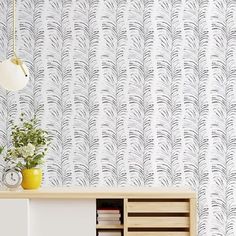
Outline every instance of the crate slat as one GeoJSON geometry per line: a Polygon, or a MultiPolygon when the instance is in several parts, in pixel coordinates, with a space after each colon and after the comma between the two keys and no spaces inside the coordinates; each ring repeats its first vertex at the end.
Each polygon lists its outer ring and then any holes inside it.
{"type": "Polygon", "coordinates": [[[177,202],[128,202],[127,207],[128,214],[129,213],[189,213],[190,209],[190,205],[189,202],[181,202],[175,201],[177,202]]]}
{"type": "Polygon", "coordinates": [[[180,228],[188,228],[190,224],[190,222],[189,217],[128,217],[127,220],[127,227],[130,228],[151,228],[160,227],[167,228],[165,227],[180,228]]]}

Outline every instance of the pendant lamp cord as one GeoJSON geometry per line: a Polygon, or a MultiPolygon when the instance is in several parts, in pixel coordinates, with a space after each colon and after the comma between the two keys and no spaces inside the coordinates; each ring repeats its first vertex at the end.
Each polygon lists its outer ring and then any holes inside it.
{"type": "Polygon", "coordinates": [[[14,62],[15,60],[15,64],[19,65],[21,67],[21,71],[22,70],[26,77],[28,76],[24,68],[23,67],[21,59],[17,57],[16,50],[16,0],[13,0],[13,53],[15,58],[14,62]]]}

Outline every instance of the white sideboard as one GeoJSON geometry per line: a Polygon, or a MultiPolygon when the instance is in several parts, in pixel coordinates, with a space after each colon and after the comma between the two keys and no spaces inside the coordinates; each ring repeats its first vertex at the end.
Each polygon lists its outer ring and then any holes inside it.
{"type": "Polygon", "coordinates": [[[29,213],[28,200],[24,199],[0,199],[0,235],[7,236],[17,236],[15,235],[24,236],[28,236],[29,234],[28,225],[29,213]]]}
{"type": "Polygon", "coordinates": [[[45,199],[34,199],[29,201],[29,216],[28,220],[29,224],[29,232],[28,236],[79,236],[80,234],[86,236],[96,236],[96,201],[94,200],[78,199],[80,200],[69,200],[63,199],[59,200],[45,199]]]}
{"type": "Polygon", "coordinates": [[[189,190],[177,189],[135,188],[110,188],[106,189],[94,188],[51,188],[33,191],[27,190],[12,191],[0,190],[0,235],[9,236],[94,236],[98,235],[98,232],[109,230],[122,232],[122,236],[196,236],[196,198],[195,193],[189,190]],[[107,201],[120,202],[122,205],[122,225],[104,226],[96,224],[96,212],[99,202],[106,203],[107,201]]]}

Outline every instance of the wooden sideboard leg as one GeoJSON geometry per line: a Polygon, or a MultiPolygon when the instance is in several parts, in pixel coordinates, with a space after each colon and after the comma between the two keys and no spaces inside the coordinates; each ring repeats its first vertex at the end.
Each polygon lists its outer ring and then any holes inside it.
{"type": "Polygon", "coordinates": [[[124,201],[124,214],[123,212],[124,216],[124,229],[123,233],[124,231],[124,236],[128,236],[127,220],[127,213],[128,215],[127,207],[127,203],[128,199],[125,198],[124,201]]]}
{"type": "Polygon", "coordinates": [[[190,198],[190,236],[194,236],[198,235],[196,233],[197,228],[196,225],[197,216],[196,218],[197,211],[196,213],[196,198],[190,198]]]}

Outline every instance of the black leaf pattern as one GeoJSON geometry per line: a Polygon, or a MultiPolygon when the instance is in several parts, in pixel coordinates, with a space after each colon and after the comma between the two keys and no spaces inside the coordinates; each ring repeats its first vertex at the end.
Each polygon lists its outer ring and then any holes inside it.
{"type": "MultiPolygon", "coordinates": [[[[25,112],[28,118],[35,114],[39,120],[39,125],[48,130],[53,139],[43,167],[44,173],[44,186],[131,186],[180,186],[185,185],[195,190],[198,195],[198,235],[235,235],[236,211],[236,166],[235,162],[236,144],[235,126],[236,118],[236,56],[236,27],[235,20],[236,4],[234,0],[51,0],[18,0],[17,5],[17,52],[23,58],[30,70],[30,83],[20,92],[7,92],[0,88],[0,145],[10,146],[11,120],[18,120],[20,112],[25,112]]],[[[12,0],[0,0],[0,61],[12,57],[12,0]]],[[[0,157],[0,178],[5,164],[0,157]]]]}
{"type": "Polygon", "coordinates": [[[131,1],[130,16],[129,15],[130,21],[129,27],[131,42],[132,40],[129,56],[130,83],[129,86],[129,104],[130,108],[129,121],[129,131],[130,145],[129,158],[130,174],[132,185],[141,186],[150,186],[154,183],[153,172],[153,168],[151,164],[151,160],[154,143],[153,140],[153,135],[150,124],[153,117],[153,103],[151,95],[151,89],[153,78],[153,70],[150,56],[153,45],[153,33],[151,21],[151,13],[153,9],[153,0],[140,0],[138,1],[131,1]]]}
{"type": "Polygon", "coordinates": [[[19,43],[22,47],[19,47],[19,55],[23,58],[27,65],[29,69],[30,77],[30,81],[27,86],[24,90],[20,91],[20,103],[21,111],[25,113],[29,118],[36,115],[40,123],[42,121],[44,98],[43,100],[42,89],[44,76],[44,69],[42,60],[42,53],[44,45],[44,38],[45,40],[44,29],[42,19],[42,14],[44,6],[44,1],[42,0],[37,1],[33,0],[28,0],[21,3],[19,10],[19,26],[20,30],[19,33],[20,37],[19,43]]]}
{"type": "Polygon", "coordinates": [[[97,86],[99,74],[97,59],[97,50],[99,39],[99,33],[96,20],[98,4],[98,0],[89,0],[87,1],[80,1],[76,2],[76,6],[74,18],[76,23],[75,22],[76,40],[77,40],[76,45],[74,58],[76,77],[74,92],[74,98],[76,111],[74,125],[74,134],[76,142],[76,148],[74,153],[75,157],[75,162],[76,184],[83,186],[97,186],[99,181],[99,171],[97,165],[97,159],[99,143],[99,139],[97,129],[97,120],[99,109],[99,105],[97,97],[97,86]]]}
{"type": "Polygon", "coordinates": [[[50,119],[47,124],[47,126],[52,136],[51,147],[49,151],[50,155],[48,159],[48,168],[50,185],[68,186],[72,184],[74,171],[70,156],[72,152],[72,141],[73,137],[71,132],[70,126],[72,119],[72,89],[73,87],[71,78],[72,76],[71,70],[71,65],[69,60],[71,43],[72,32],[69,21],[68,16],[70,12],[70,0],[54,1],[50,1],[47,18],[48,22],[47,26],[49,33],[50,44],[48,50],[47,60],[48,58],[47,66],[49,73],[47,93],[47,101],[49,108],[50,119]]]}
{"type": "Polygon", "coordinates": [[[186,111],[185,115],[184,126],[185,150],[184,151],[184,165],[186,181],[189,186],[197,191],[198,195],[198,235],[207,235],[207,226],[209,218],[209,207],[206,197],[209,180],[209,166],[207,166],[207,158],[209,142],[209,139],[206,128],[209,114],[209,102],[207,99],[207,93],[208,77],[209,75],[206,55],[207,53],[209,38],[206,20],[206,16],[209,2],[206,0],[186,1],[184,26],[186,43],[184,53],[184,64],[185,78],[186,78],[184,86],[184,102],[186,111]]]}
{"type": "Polygon", "coordinates": [[[212,163],[213,180],[212,203],[214,222],[212,226],[212,235],[235,235],[236,207],[234,196],[234,190],[236,186],[236,170],[234,166],[234,160],[236,152],[236,135],[235,131],[236,113],[235,87],[236,69],[235,51],[236,49],[236,33],[235,20],[233,14],[236,9],[236,2],[229,0],[216,0],[215,3],[213,29],[214,42],[213,67],[214,84],[212,90],[212,100],[214,112],[214,117],[212,127],[213,150],[212,163]]]}
{"type": "Polygon", "coordinates": [[[127,105],[125,99],[124,91],[127,84],[127,80],[126,63],[124,55],[127,42],[126,29],[124,23],[124,13],[126,9],[126,0],[107,0],[105,2],[104,11],[105,15],[102,16],[102,26],[104,38],[104,51],[107,53],[102,55],[102,65],[104,80],[102,88],[102,101],[104,113],[104,120],[102,124],[102,133],[104,149],[102,160],[102,170],[104,175],[105,181],[108,186],[124,186],[127,182],[127,171],[125,168],[125,158],[127,142],[127,138],[125,134],[125,126],[124,126],[127,113],[127,105]]]}
{"type": "Polygon", "coordinates": [[[169,1],[163,0],[158,2],[162,13],[158,17],[156,26],[160,43],[160,50],[157,56],[157,67],[158,71],[159,87],[156,92],[157,98],[159,120],[157,126],[157,135],[159,150],[157,161],[157,169],[161,185],[168,186],[180,186],[182,180],[180,164],[181,142],[181,137],[179,124],[181,117],[181,111],[182,111],[180,98],[181,92],[179,88],[181,81],[181,69],[179,55],[181,47],[181,31],[179,19],[179,14],[181,6],[181,1],[177,0],[169,1]]]}

